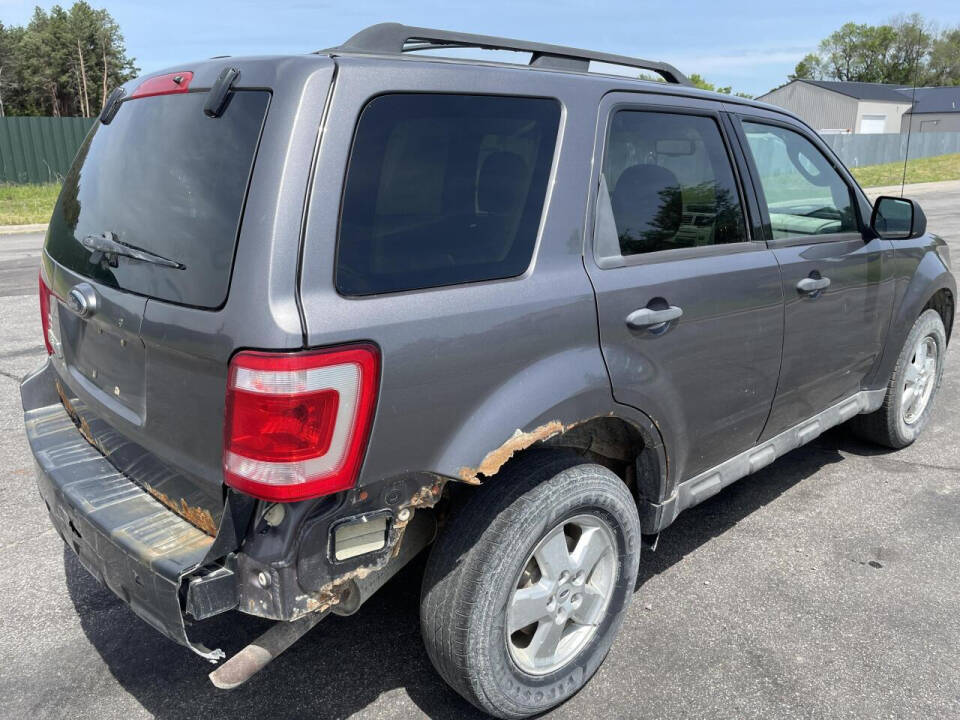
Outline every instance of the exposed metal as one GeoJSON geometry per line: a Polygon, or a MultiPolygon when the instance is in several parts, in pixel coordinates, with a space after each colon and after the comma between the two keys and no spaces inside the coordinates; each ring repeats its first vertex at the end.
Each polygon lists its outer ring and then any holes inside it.
{"type": "Polygon", "coordinates": [[[477,484],[481,483],[480,476],[488,477],[493,475],[512,457],[517,453],[535,444],[549,439],[563,432],[566,428],[560,421],[551,421],[528,432],[524,432],[518,429],[500,446],[486,454],[480,464],[476,468],[466,467],[460,468],[458,475],[462,481],[472,484],[477,484]]]}

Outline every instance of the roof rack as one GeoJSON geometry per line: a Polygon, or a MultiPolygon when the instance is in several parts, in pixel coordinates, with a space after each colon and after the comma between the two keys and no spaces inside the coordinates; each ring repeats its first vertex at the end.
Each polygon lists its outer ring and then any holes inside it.
{"type": "Polygon", "coordinates": [[[692,86],[688,78],[670,64],[631,57],[514,39],[408,26],[396,23],[382,23],[368,27],[354,35],[341,45],[321,52],[348,52],[382,54],[397,54],[427,50],[461,48],[474,48],[494,50],[507,50],[531,53],[530,66],[544,68],[583,72],[589,71],[589,61],[595,61],[653,71],[670,83],[692,86]]]}

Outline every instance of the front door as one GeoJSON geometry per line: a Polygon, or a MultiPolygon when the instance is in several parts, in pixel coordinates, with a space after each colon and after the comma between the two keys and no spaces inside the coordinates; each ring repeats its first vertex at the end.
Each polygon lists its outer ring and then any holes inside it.
{"type": "Polygon", "coordinates": [[[671,108],[665,98],[649,105],[635,95],[609,96],[602,108],[603,160],[599,175],[592,251],[584,258],[596,292],[601,344],[616,400],[646,412],[659,428],[666,446],[671,475],[676,482],[687,479],[754,445],[766,421],[775,392],[780,363],[783,313],[780,276],[775,256],[761,239],[753,240],[744,214],[744,198],[716,104],[704,100],[691,110],[689,99],[671,108]]]}
{"type": "Polygon", "coordinates": [[[893,284],[884,278],[884,252],[889,252],[890,244],[865,233],[854,191],[824,153],[798,128],[764,118],[741,116],[741,129],[751,157],[751,166],[769,233],[769,243],[781,268],[785,306],[783,364],[776,399],[762,439],[770,438],[858,392],[879,355],[892,306],[893,284]]]}

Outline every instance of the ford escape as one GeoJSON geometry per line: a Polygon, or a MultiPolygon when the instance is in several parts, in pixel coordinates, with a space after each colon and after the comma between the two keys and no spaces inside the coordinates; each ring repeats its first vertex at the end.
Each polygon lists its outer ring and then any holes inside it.
{"type": "Polygon", "coordinates": [[[68,174],[48,228],[38,283],[46,359],[21,385],[26,430],[52,523],[86,568],[159,632],[215,662],[224,654],[200,641],[206,619],[232,610],[278,621],[261,638],[210,674],[219,688],[238,686],[328,613],[351,614],[400,567],[429,546],[420,610],[423,639],[438,673],[471,703],[500,717],[527,717],[564,701],[588,681],[610,648],[634,592],[640,556],[683,511],[841,422],[890,449],[908,446],[928,422],[954,317],[956,287],[945,242],[928,232],[922,210],[910,200],[883,196],[872,206],[847,170],[809,127],[783,109],[695,89],[669,64],[548,45],[386,24],[368,28],[336,48],[304,56],[212,59],[135,79],[112,93],[68,174]],[[524,52],[525,65],[438,57],[421,51],[464,47],[524,52]],[[592,62],[660,75],[663,83],[591,71],[592,62]]]}

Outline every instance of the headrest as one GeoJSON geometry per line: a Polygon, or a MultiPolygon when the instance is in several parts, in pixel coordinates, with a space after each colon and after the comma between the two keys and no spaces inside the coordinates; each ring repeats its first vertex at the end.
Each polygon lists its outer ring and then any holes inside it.
{"type": "Polygon", "coordinates": [[[679,181],[672,171],[657,165],[642,164],[629,167],[620,176],[611,197],[611,204],[619,236],[626,234],[633,240],[655,243],[659,240],[671,237],[678,231],[681,223],[683,208],[679,181]]]}

